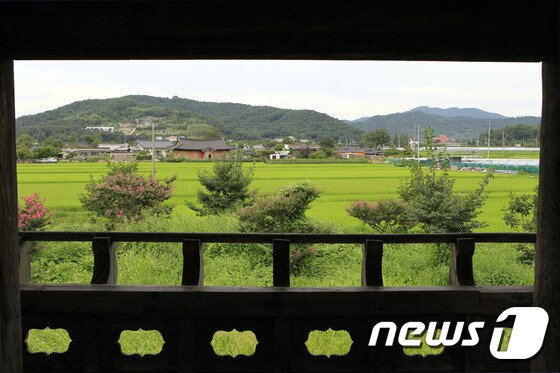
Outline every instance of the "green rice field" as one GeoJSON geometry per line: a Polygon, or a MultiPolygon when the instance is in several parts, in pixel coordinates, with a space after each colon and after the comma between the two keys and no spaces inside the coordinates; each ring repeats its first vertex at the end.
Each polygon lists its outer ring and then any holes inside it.
{"type": "MultiPolygon", "coordinates": [[[[323,192],[319,199],[315,201],[309,213],[309,216],[339,225],[343,232],[364,232],[370,229],[345,213],[344,207],[352,201],[359,199],[375,200],[396,197],[396,191],[402,178],[408,174],[408,169],[385,164],[274,164],[256,163],[253,187],[262,193],[270,193],[280,186],[305,180],[309,180],[320,188],[323,192]]],[[[46,204],[54,215],[52,229],[70,222],[76,229],[81,224],[89,225],[91,218],[81,206],[78,197],[91,176],[98,178],[107,171],[104,163],[60,163],[58,164],[18,164],[18,187],[20,196],[36,192],[46,199],[46,204]]],[[[495,175],[489,186],[490,194],[483,212],[481,219],[489,224],[484,231],[508,231],[507,227],[502,220],[501,208],[506,204],[510,192],[518,193],[531,192],[537,183],[537,177],[533,175],[495,175]]],[[[176,174],[178,178],[175,184],[175,190],[170,203],[176,206],[175,214],[182,217],[190,217],[197,219],[192,211],[185,207],[186,202],[196,202],[196,191],[200,188],[197,179],[197,170],[212,168],[212,163],[157,163],[157,177],[162,178],[176,174]]],[[[455,171],[451,173],[456,180],[456,192],[473,190],[484,175],[480,173],[455,171]]],[[[145,162],[140,164],[140,171],[150,174],[150,163],[145,162]]]]}

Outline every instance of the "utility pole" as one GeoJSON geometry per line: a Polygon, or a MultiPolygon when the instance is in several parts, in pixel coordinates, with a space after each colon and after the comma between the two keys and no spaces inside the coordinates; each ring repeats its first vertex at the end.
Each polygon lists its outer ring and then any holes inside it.
{"type": "Polygon", "coordinates": [[[505,155],[505,131],[506,130],[502,129],[502,147],[503,155],[505,155]]]}
{"type": "Polygon", "coordinates": [[[420,162],[420,124],[418,124],[417,131],[418,142],[417,149],[417,154],[418,162],[420,162]]]}
{"type": "Polygon", "coordinates": [[[491,121],[489,120],[488,124],[488,128],[487,145],[487,158],[490,158],[490,146],[491,128],[491,121]]]}
{"type": "Polygon", "coordinates": [[[152,144],[151,153],[152,173],[152,179],[155,179],[155,125],[152,119],[152,144]]]}

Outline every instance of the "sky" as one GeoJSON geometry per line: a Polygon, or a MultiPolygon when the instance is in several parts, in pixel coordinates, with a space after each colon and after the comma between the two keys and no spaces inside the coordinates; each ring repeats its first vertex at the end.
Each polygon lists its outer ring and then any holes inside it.
{"type": "Polygon", "coordinates": [[[59,107],[82,99],[119,97],[131,94],[141,94],[165,97],[177,96],[202,101],[227,102],[272,106],[291,109],[312,109],[340,119],[355,119],[368,116],[406,111],[418,106],[451,107],[474,107],[508,116],[541,115],[541,65],[537,63],[412,62],[400,61],[335,61],[192,60],[188,61],[15,61],[16,116],[34,114],[59,107]]]}

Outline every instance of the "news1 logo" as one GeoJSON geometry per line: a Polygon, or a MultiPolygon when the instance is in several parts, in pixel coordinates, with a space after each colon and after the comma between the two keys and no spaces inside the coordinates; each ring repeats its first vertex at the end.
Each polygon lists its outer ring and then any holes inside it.
{"type": "MultiPolygon", "coordinates": [[[[515,319],[506,351],[499,351],[500,343],[504,335],[504,327],[494,327],[489,348],[492,355],[498,359],[510,359],[519,360],[532,358],[541,349],[549,320],[548,314],[544,309],[537,307],[512,307],[502,312],[497,318],[496,323],[505,321],[509,317],[514,315],[515,319]]],[[[478,330],[484,328],[485,323],[481,321],[472,322],[467,325],[466,333],[462,333],[466,322],[460,321],[455,323],[453,335],[449,333],[452,322],[444,322],[438,336],[437,329],[437,322],[429,322],[427,329],[425,323],[417,321],[406,322],[400,329],[397,338],[399,344],[403,347],[420,347],[422,340],[409,338],[413,336],[420,337],[426,330],[426,343],[431,347],[454,346],[460,343],[461,346],[476,346],[480,341],[478,330]]],[[[380,330],[387,329],[387,338],[384,346],[392,346],[396,337],[398,328],[394,322],[385,321],[377,324],[373,327],[368,346],[377,346],[380,330]]]]}

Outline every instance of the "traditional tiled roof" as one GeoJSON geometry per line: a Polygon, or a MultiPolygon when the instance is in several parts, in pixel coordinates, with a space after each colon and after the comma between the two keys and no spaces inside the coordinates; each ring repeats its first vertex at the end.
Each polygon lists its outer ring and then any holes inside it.
{"type": "Polygon", "coordinates": [[[196,150],[200,151],[209,150],[213,150],[217,151],[224,150],[233,150],[234,148],[226,144],[223,139],[210,139],[206,140],[190,139],[180,138],[177,144],[174,149],[181,150],[196,150]]]}
{"type": "MultiPolygon", "coordinates": [[[[176,145],[172,142],[168,140],[155,140],[154,143],[154,148],[157,149],[171,149],[176,145]]],[[[148,150],[152,148],[152,141],[150,140],[138,140],[138,146],[139,146],[144,149],[148,149],[148,150]]]]}
{"type": "Polygon", "coordinates": [[[346,147],[340,148],[335,151],[337,153],[364,153],[368,155],[374,154],[378,154],[382,153],[382,150],[377,148],[370,148],[355,146],[348,146],[346,147]]]}

